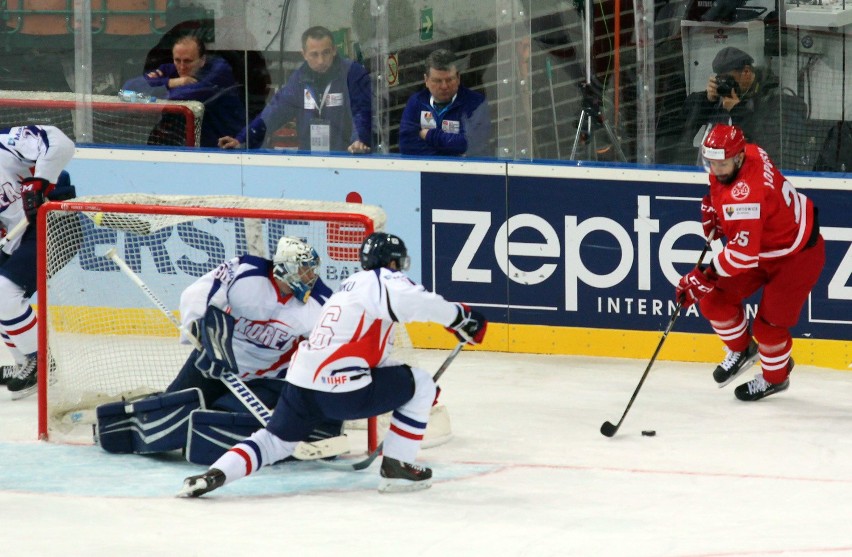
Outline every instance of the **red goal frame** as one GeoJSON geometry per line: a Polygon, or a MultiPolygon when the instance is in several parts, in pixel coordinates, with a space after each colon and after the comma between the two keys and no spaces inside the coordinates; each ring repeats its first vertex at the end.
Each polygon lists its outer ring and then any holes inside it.
{"type": "MultiPolygon", "coordinates": [[[[37,240],[37,288],[39,299],[37,314],[39,379],[38,384],[38,439],[47,441],[49,437],[48,428],[48,340],[48,295],[47,226],[48,214],[52,211],[65,211],[142,214],[187,215],[199,217],[234,217],[235,209],[216,207],[182,207],[178,206],[64,201],[65,202],[48,202],[40,207],[36,222],[37,240]]],[[[248,214],[248,218],[294,220],[324,220],[338,222],[348,222],[364,226],[365,236],[375,231],[373,219],[365,214],[324,211],[270,209],[239,209],[241,216],[248,214]]],[[[373,417],[368,419],[368,451],[372,452],[378,445],[377,419],[373,417]]]]}

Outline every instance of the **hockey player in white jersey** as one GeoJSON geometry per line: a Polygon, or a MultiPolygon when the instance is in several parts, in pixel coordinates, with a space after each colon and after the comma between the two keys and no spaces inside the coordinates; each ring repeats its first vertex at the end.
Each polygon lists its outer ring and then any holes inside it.
{"type": "Polygon", "coordinates": [[[13,399],[20,399],[35,392],[38,374],[36,314],[29,301],[36,288],[36,232],[34,224],[38,209],[48,199],[68,199],[74,196],[74,189],[64,168],[74,155],[75,145],[61,130],[52,126],[30,125],[0,129],[0,223],[9,232],[22,220],[28,219],[30,224],[22,235],[9,241],[0,251],[0,335],[15,359],[16,365],[6,376],[5,381],[13,399]]]}
{"type": "Polygon", "coordinates": [[[414,464],[436,394],[436,386],[429,372],[388,359],[396,323],[426,321],[440,323],[451,329],[460,339],[478,345],[484,338],[487,323],[482,314],[461,304],[452,303],[414,283],[402,272],[410,266],[407,251],[401,238],[380,231],[369,236],[362,245],[360,257],[363,270],[350,276],[328,301],[309,339],[301,342],[291,364],[283,391],[268,425],[224,454],[205,473],[187,478],[179,496],[197,497],[257,471],[261,467],[281,460],[292,454],[297,441],[324,419],[359,419],[393,411],[389,430],[384,440],[379,489],[382,493],[425,489],[431,485],[432,470],[414,464]]]}
{"type": "MultiPolygon", "coordinates": [[[[233,330],[224,332],[218,342],[232,350],[236,369],[224,369],[209,358],[206,347],[193,351],[174,380],[163,393],[128,404],[121,402],[98,406],[98,442],[107,452],[147,454],[186,448],[186,459],[196,463],[210,464],[238,440],[262,427],[220,378],[224,372],[232,372],[245,381],[251,392],[267,406],[273,406],[278,399],[291,358],[301,340],[308,336],[321,313],[323,304],[332,292],[318,277],[320,258],[312,247],[299,239],[285,236],[280,239],[273,260],[251,255],[245,255],[228,260],[197,280],[182,292],[180,302],[182,324],[185,331],[199,331],[206,313],[212,308],[226,312],[233,318],[233,330]],[[230,438],[221,436],[222,432],[229,432],[230,438]]],[[[342,421],[324,423],[302,440],[314,440],[341,435],[342,421]]]]}

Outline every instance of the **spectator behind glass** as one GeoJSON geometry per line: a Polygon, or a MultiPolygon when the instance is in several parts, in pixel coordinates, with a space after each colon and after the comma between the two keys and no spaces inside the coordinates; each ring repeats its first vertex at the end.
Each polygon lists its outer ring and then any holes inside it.
{"type": "MultiPolygon", "coordinates": [[[[216,147],[219,137],[235,132],[241,128],[245,120],[245,108],[240,96],[239,88],[229,64],[220,57],[207,55],[204,43],[201,39],[193,35],[185,35],[178,38],[172,48],[173,62],[164,64],[143,76],[148,88],[147,91],[156,95],[158,91],[164,91],[168,100],[197,101],[204,103],[205,107],[201,133],[201,147],[216,147]]],[[[147,90],[132,81],[123,87],[132,90],[147,90]]],[[[164,119],[158,128],[166,129],[165,120],[168,115],[164,115],[164,119]]],[[[171,144],[175,142],[165,140],[160,144],[171,144]]]]}
{"type": "Polygon", "coordinates": [[[217,144],[224,149],[234,149],[246,144],[251,149],[262,147],[268,131],[273,132],[295,118],[300,150],[319,152],[347,152],[355,154],[370,152],[372,113],[372,97],[368,72],[362,65],[338,55],[331,32],[324,27],[316,26],[308,29],[302,34],[302,55],[305,61],[290,77],[284,86],[278,91],[258,117],[234,137],[222,136],[217,144]]]}
{"type": "Polygon", "coordinates": [[[487,102],[484,96],[461,85],[455,54],[440,48],[426,57],[424,79],[426,89],[416,93],[410,97],[401,117],[399,147],[402,154],[436,156],[489,156],[490,121],[487,102]]]}
{"type": "Polygon", "coordinates": [[[685,164],[697,164],[698,151],[705,134],[716,123],[735,125],[742,129],[748,142],[760,144],[776,163],[792,168],[802,154],[799,140],[805,135],[807,105],[797,95],[785,93],[778,80],[768,69],[758,70],[753,66],[754,60],[749,54],[735,47],[725,47],[717,53],[712,65],[715,75],[709,78],[705,90],[688,95],[682,110],[682,119],[686,123],[679,143],[687,149],[678,162],[685,164]]]}

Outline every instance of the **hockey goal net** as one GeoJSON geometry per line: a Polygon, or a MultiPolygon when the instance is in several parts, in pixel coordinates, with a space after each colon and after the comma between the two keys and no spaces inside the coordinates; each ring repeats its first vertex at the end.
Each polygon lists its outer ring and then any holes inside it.
{"type": "Polygon", "coordinates": [[[30,91],[0,91],[0,120],[6,125],[54,125],[76,141],[95,144],[199,146],[204,110],[203,103],[196,101],[158,101],[151,103],[133,103],[121,101],[117,96],[101,95],[79,96],[72,93],[61,93],[30,91]],[[92,120],[91,137],[79,137],[77,132],[84,114],[90,111],[92,120]]]}
{"type": "Polygon", "coordinates": [[[178,318],[179,294],[196,279],[229,258],[246,253],[270,258],[282,234],[304,238],[321,256],[321,278],[333,291],[344,278],[359,270],[360,243],[371,232],[385,228],[385,214],[380,207],[352,203],[230,197],[153,196],[140,194],[75,198],[73,202],[47,203],[45,222],[39,221],[39,242],[39,436],[43,439],[61,439],[82,433],[76,426],[93,423],[95,406],[111,401],[134,398],[162,390],[173,380],[191,350],[178,342],[178,329],[134,282],[104,255],[113,247],[149,288],[178,318]]]}

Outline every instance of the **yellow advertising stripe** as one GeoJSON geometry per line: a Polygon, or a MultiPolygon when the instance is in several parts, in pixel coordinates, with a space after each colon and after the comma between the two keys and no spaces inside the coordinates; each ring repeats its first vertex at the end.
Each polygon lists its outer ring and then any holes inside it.
{"type": "MultiPolygon", "coordinates": [[[[549,354],[649,359],[661,337],[662,331],[638,331],[611,329],[594,329],[532,325],[509,325],[497,323],[489,323],[484,345],[465,349],[522,353],[549,354]]],[[[721,341],[713,334],[700,334],[671,332],[658,357],[659,360],[717,363],[721,361],[725,354],[721,341]]],[[[797,363],[848,371],[852,362],[852,342],[847,341],[794,338],[793,356],[797,363]]],[[[434,348],[451,349],[455,344],[455,338],[438,325],[420,323],[406,325],[413,344],[416,348],[434,348]]]]}

